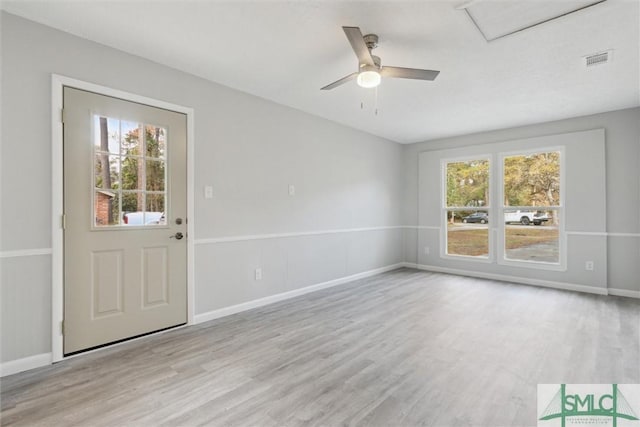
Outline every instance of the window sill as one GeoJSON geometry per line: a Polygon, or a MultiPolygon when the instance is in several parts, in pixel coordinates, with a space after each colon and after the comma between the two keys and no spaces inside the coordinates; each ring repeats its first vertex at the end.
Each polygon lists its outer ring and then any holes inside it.
{"type": "Polygon", "coordinates": [[[479,263],[490,264],[494,261],[489,257],[474,256],[464,255],[453,255],[441,253],[440,256],[441,259],[459,261],[459,260],[479,263]]]}

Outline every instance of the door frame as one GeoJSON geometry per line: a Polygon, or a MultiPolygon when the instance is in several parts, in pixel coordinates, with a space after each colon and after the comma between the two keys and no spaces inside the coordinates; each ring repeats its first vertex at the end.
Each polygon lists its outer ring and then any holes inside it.
{"type": "Polygon", "coordinates": [[[52,361],[56,362],[66,359],[63,352],[63,341],[62,326],[64,318],[64,234],[62,219],[64,205],[63,184],[64,177],[63,154],[63,128],[62,124],[63,88],[66,86],[120,99],[186,114],[187,121],[187,230],[187,325],[194,324],[194,235],[194,141],[194,109],[84,81],[52,73],[51,78],[52,97],[51,114],[52,148],[52,185],[51,189],[52,207],[51,217],[52,221],[52,287],[51,291],[52,311],[52,326],[51,330],[52,344],[52,361]]]}

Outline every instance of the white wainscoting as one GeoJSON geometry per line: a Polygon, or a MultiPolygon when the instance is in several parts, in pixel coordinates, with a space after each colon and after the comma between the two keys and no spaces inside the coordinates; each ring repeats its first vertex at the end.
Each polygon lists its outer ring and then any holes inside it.
{"type": "Polygon", "coordinates": [[[0,258],[5,258],[26,257],[30,256],[51,255],[52,253],[52,248],[39,248],[35,249],[31,249],[15,250],[4,251],[0,252],[0,258]]]}
{"type": "Polygon", "coordinates": [[[404,263],[400,263],[391,265],[328,281],[282,293],[277,294],[235,305],[199,314],[196,314],[194,321],[197,324],[260,307],[306,294],[328,288],[336,286],[385,272],[404,267],[404,263]]]}

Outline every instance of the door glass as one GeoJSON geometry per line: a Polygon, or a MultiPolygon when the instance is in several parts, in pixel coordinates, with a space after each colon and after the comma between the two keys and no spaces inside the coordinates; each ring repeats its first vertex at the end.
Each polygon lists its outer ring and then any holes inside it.
{"type": "Polygon", "coordinates": [[[94,142],[93,223],[96,228],[165,225],[166,187],[166,129],[159,126],[94,115],[94,142]]]}

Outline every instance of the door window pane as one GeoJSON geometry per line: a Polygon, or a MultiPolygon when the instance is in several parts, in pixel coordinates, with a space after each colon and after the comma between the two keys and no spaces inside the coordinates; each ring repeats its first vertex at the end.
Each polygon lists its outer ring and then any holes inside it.
{"type": "Polygon", "coordinates": [[[142,181],[142,172],[141,168],[144,162],[141,158],[127,156],[122,159],[121,165],[122,185],[122,190],[136,190],[141,189],[142,181]]]}
{"type": "Polygon", "coordinates": [[[120,128],[118,120],[100,116],[98,115],[94,115],[94,150],[96,153],[100,152],[114,154],[120,154],[120,128]]]}
{"type": "Polygon", "coordinates": [[[131,212],[144,211],[144,192],[134,192],[128,191],[122,193],[122,212],[131,212]]]}
{"type": "Polygon", "coordinates": [[[118,172],[119,166],[119,156],[115,156],[104,153],[99,153],[94,156],[94,172],[95,188],[100,189],[117,189],[119,185],[119,176],[118,172]]]}
{"type": "Polygon", "coordinates": [[[165,187],[165,162],[162,160],[152,160],[146,159],[146,190],[151,191],[164,191],[165,187]]]}
{"type": "Polygon", "coordinates": [[[165,196],[163,192],[159,194],[147,194],[146,201],[146,210],[150,212],[159,212],[161,213],[165,211],[165,196]]]}
{"type": "Polygon", "coordinates": [[[96,190],[94,196],[95,225],[101,227],[118,225],[120,224],[120,220],[119,211],[120,213],[119,197],[119,193],[106,190],[96,190]]]}
{"type": "Polygon", "coordinates": [[[122,147],[122,154],[132,156],[140,156],[141,154],[140,145],[141,147],[140,134],[140,125],[134,122],[122,121],[121,124],[121,130],[123,137],[121,141],[122,147]]]}
{"type": "Polygon", "coordinates": [[[165,136],[165,129],[157,126],[147,125],[145,134],[146,140],[146,156],[153,158],[165,158],[165,148],[166,143],[165,136]]]}

